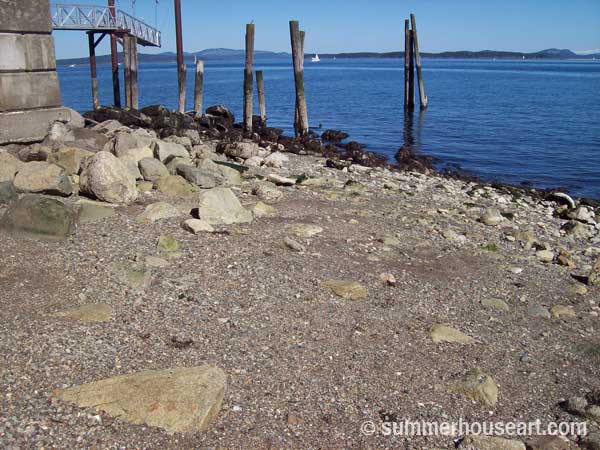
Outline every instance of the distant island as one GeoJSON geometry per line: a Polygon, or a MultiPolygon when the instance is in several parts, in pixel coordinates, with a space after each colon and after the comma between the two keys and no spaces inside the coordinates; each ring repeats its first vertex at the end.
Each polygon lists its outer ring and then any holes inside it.
{"type": "MultiPolygon", "coordinates": [[[[549,60],[581,60],[600,59],[600,53],[588,54],[579,54],[567,49],[548,49],[537,52],[529,53],[487,50],[477,51],[459,51],[435,53],[422,52],[421,55],[425,58],[470,59],[522,59],[549,60]]],[[[191,62],[196,58],[207,61],[214,60],[238,60],[244,57],[244,50],[239,50],[220,48],[203,50],[195,53],[184,53],[185,62],[191,62]]],[[[379,53],[375,52],[334,53],[328,54],[320,54],[322,59],[343,58],[404,58],[404,51],[379,53]]],[[[139,63],[167,63],[176,61],[176,55],[173,51],[154,54],[139,53],[138,58],[139,63]]],[[[255,51],[255,60],[267,59],[290,58],[291,54],[284,52],[255,51]]],[[[89,58],[81,58],[61,59],[57,60],[58,65],[71,65],[88,64],[89,58]]],[[[97,56],[97,64],[107,64],[111,62],[110,55],[97,56]]],[[[122,53],[119,53],[119,60],[122,61],[122,53]]],[[[308,53],[307,57],[314,54],[308,53]]]]}

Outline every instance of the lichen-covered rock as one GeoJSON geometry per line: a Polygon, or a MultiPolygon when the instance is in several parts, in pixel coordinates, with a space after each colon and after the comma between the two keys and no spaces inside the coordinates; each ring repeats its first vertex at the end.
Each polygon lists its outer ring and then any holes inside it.
{"type": "Polygon", "coordinates": [[[235,194],[229,188],[216,188],[205,191],[200,194],[198,212],[199,218],[207,222],[212,225],[225,225],[243,223],[250,223],[253,219],[253,214],[242,206],[235,194]]]}
{"type": "Polygon", "coordinates": [[[8,181],[12,182],[18,170],[25,164],[10,153],[2,152],[0,155],[0,182],[8,181]]]}
{"type": "Polygon", "coordinates": [[[588,284],[592,286],[600,286],[600,258],[599,256],[595,264],[592,269],[588,278],[588,284]]]}
{"type": "Polygon", "coordinates": [[[70,147],[64,147],[53,153],[48,156],[47,162],[60,166],[70,175],[79,174],[82,162],[87,158],[94,155],[94,153],[82,149],[70,147]]]}
{"type": "Polygon", "coordinates": [[[339,280],[328,280],[322,283],[324,288],[331,290],[334,294],[346,300],[358,301],[367,298],[367,291],[365,287],[358,283],[353,281],[339,280]]]}
{"type": "Polygon", "coordinates": [[[58,200],[46,197],[29,195],[22,197],[8,208],[0,223],[1,226],[8,231],[16,235],[39,237],[55,240],[62,240],[71,235],[75,228],[76,220],[76,215],[73,209],[58,200]]]}
{"type": "Polygon", "coordinates": [[[206,366],[154,370],[118,376],[93,382],[63,390],[58,390],[54,393],[60,398],[84,408],[93,408],[134,424],[159,427],[171,432],[183,432],[206,431],[211,422],[217,415],[220,410],[226,386],[226,376],[223,371],[213,366],[206,366]]]}
{"type": "Polygon", "coordinates": [[[168,163],[171,159],[179,157],[180,158],[191,158],[188,152],[184,146],[176,143],[163,141],[158,140],[156,143],[155,150],[154,148],[155,157],[164,163],[168,163]]]}
{"type": "Polygon", "coordinates": [[[493,406],[497,403],[499,390],[492,377],[477,368],[466,373],[463,377],[451,384],[450,389],[451,392],[459,393],[464,395],[468,398],[487,406],[493,406]]]}
{"type": "Polygon", "coordinates": [[[169,172],[166,166],[162,162],[152,157],[141,159],[138,164],[139,169],[144,180],[154,182],[161,178],[169,176],[169,172]]]}
{"type": "Polygon", "coordinates": [[[70,181],[67,173],[62,167],[44,162],[31,162],[21,166],[13,181],[16,191],[24,193],[41,193],[53,195],[68,196],[73,193],[73,187],[70,181]]]}
{"type": "Polygon", "coordinates": [[[138,193],[135,176],[133,176],[126,165],[112,154],[108,152],[102,151],[85,160],[82,169],[80,179],[80,191],[105,202],[127,204],[131,203],[137,199],[138,193]]]}
{"type": "Polygon", "coordinates": [[[436,324],[431,328],[430,333],[431,340],[435,343],[443,343],[441,342],[468,344],[474,342],[474,339],[471,337],[454,328],[439,324],[436,324]]]}
{"type": "Polygon", "coordinates": [[[506,439],[498,437],[482,435],[469,435],[461,443],[459,449],[476,450],[525,450],[526,448],[524,443],[520,441],[506,439]]]}
{"type": "Polygon", "coordinates": [[[219,171],[208,171],[194,166],[181,164],[177,168],[177,174],[181,176],[191,183],[201,188],[206,189],[214,188],[223,185],[225,181],[219,171]]]}
{"type": "Polygon", "coordinates": [[[161,178],[156,181],[155,185],[157,190],[165,195],[172,197],[187,198],[191,198],[196,196],[199,190],[196,186],[189,183],[182,177],[178,175],[171,175],[161,178]]]}

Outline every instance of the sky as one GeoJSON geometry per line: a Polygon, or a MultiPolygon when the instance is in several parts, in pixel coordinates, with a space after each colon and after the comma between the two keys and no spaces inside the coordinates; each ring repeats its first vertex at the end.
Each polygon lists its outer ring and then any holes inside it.
{"type": "MultiPolygon", "coordinates": [[[[255,49],[290,52],[288,20],[299,20],[302,29],[306,31],[306,53],[328,53],[374,51],[381,52],[402,50],[404,45],[404,20],[411,12],[416,14],[421,51],[432,52],[467,50],[500,50],[532,52],[550,48],[566,48],[576,51],[600,50],[600,0],[220,0],[182,0],[184,51],[193,52],[208,48],[225,48],[242,49],[244,45],[245,24],[253,21],[256,25],[255,49]]],[[[130,13],[135,3],[135,15],[153,26],[157,25],[163,35],[163,49],[143,48],[139,52],[152,53],[175,50],[175,33],[173,0],[159,0],[156,8],[156,0],[117,0],[118,7],[130,13]]],[[[88,55],[85,32],[71,31],[55,31],[57,58],[83,57],[88,55]]],[[[78,0],[71,3],[101,5],[107,0],[78,0]]],[[[109,53],[108,44],[102,43],[97,50],[97,54],[109,53]]],[[[70,3],[65,1],[50,3],[70,3]]]]}

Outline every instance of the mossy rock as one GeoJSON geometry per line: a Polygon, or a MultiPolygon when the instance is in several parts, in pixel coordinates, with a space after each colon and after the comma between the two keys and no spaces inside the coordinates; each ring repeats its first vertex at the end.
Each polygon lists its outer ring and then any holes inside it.
{"type": "Polygon", "coordinates": [[[53,240],[64,240],[73,233],[77,219],[77,215],[71,207],[55,199],[38,196],[24,196],[12,205],[5,214],[0,225],[14,235],[43,238],[53,240]]]}

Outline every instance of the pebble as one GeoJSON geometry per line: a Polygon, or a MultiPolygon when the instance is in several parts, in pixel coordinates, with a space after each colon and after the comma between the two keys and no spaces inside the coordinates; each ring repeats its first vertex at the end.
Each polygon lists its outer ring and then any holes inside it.
{"type": "Polygon", "coordinates": [[[550,311],[546,308],[540,305],[536,304],[534,304],[528,308],[527,313],[528,316],[533,318],[537,318],[550,319],[551,317],[550,311]]]}
{"type": "Polygon", "coordinates": [[[382,273],[380,276],[380,280],[385,284],[389,286],[396,286],[397,282],[396,279],[393,274],[389,273],[382,273]]]}
{"type": "Polygon", "coordinates": [[[541,250],[536,253],[537,258],[540,262],[545,263],[552,263],[555,257],[555,253],[550,250],[541,250]]]}
{"type": "Polygon", "coordinates": [[[184,221],[181,225],[183,229],[194,234],[197,234],[205,232],[208,233],[213,233],[215,230],[210,224],[203,220],[197,219],[189,219],[184,221]]]}
{"type": "Polygon", "coordinates": [[[305,253],[306,249],[303,245],[296,241],[288,237],[286,237],[283,241],[284,245],[291,250],[295,252],[301,253],[305,253]]]}
{"type": "Polygon", "coordinates": [[[495,209],[489,209],[484,212],[480,218],[480,221],[486,225],[491,226],[496,226],[500,224],[504,219],[499,210],[495,209]]]}
{"type": "Polygon", "coordinates": [[[276,174],[269,174],[267,177],[267,181],[274,183],[275,185],[282,186],[293,186],[296,184],[296,180],[294,179],[287,178],[276,174]]]}
{"type": "Polygon", "coordinates": [[[494,298],[490,298],[486,299],[483,299],[481,302],[482,305],[489,308],[501,311],[509,311],[510,309],[509,305],[503,300],[502,299],[494,298]]]}

